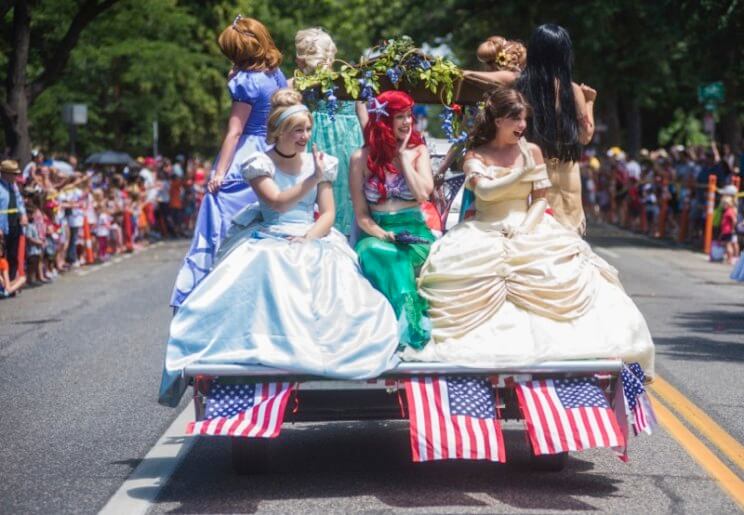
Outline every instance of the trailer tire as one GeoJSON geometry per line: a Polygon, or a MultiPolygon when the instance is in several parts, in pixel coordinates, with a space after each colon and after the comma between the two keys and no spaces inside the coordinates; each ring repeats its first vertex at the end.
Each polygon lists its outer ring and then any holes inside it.
{"type": "Polygon", "coordinates": [[[251,475],[263,473],[268,469],[269,459],[269,448],[270,440],[262,438],[231,437],[231,451],[232,467],[234,472],[239,475],[251,475]]]}
{"type": "Polygon", "coordinates": [[[530,463],[531,470],[549,472],[560,472],[565,468],[568,458],[568,452],[560,452],[562,453],[539,455],[531,454],[530,463]]]}

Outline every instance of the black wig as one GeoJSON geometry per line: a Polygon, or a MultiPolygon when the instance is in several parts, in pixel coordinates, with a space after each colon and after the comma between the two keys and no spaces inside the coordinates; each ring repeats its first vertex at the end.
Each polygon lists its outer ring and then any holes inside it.
{"type": "Polygon", "coordinates": [[[552,24],[544,24],[535,29],[528,43],[526,68],[518,80],[517,87],[525,96],[533,111],[532,118],[528,128],[528,138],[539,146],[547,158],[557,158],[563,161],[576,161],[580,159],[579,127],[572,84],[573,51],[570,36],[563,27],[552,24]]]}

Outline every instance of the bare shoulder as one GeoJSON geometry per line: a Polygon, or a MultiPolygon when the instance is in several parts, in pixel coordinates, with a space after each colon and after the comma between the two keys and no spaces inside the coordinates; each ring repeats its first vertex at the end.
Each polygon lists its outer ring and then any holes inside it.
{"type": "Polygon", "coordinates": [[[361,162],[362,162],[366,160],[367,154],[367,149],[365,148],[359,148],[352,153],[350,160],[351,163],[354,164],[361,162]]]}
{"type": "Polygon", "coordinates": [[[544,162],[544,158],[542,152],[540,148],[537,144],[529,142],[528,144],[528,148],[532,155],[536,163],[539,164],[544,162]]]}
{"type": "Polygon", "coordinates": [[[483,156],[479,151],[480,147],[474,147],[476,148],[469,149],[464,156],[464,160],[472,159],[476,159],[482,162],[486,162],[483,156]]]}
{"type": "Polygon", "coordinates": [[[350,173],[354,174],[359,173],[364,177],[367,173],[367,158],[368,152],[366,148],[359,148],[353,152],[350,158],[350,173]]]}
{"type": "Polygon", "coordinates": [[[421,143],[414,148],[414,150],[418,156],[424,155],[428,155],[429,153],[428,147],[425,143],[421,143]]]}

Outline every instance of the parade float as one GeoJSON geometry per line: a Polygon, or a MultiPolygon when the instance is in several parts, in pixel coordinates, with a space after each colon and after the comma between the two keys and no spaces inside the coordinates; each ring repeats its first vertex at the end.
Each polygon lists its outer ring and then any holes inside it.
{"type": "MultiPolygon", "coordinates": [[[[280,444],[282,423],[366,420],[409,420],[412,460],[418,462],[451,459],[471,459],[504,462],[508,460],[501,425],[508,420],[523,420],[535,469],[557,471],[565,466],[569,452],[601,447],[613,449],[621,459],[626,460],[629,435],[650,432],[655,420],[643,386],[648,381],[639,365],[606,354],[592,359],[539,360],[484,367],[464,366],[460,364],[401,361],[393,368],[376,377],[353,380],[303,375],[291,370],[252,364],[208,361],[197,356],[182,363],[176,394],[170,400],[172,406],[189,385],[193,387],[196,416],[187,431],[192,434],[231,437],[234,469],[239,473],[262,473],[270,464],[272,447],[280,444]]],[[[405,89],[418,103],[442,105],[443,130],[458,153],[464,142],[469,117],[474,116],[483,92],[494,85],[464,77],[461,70],[449,59],[428,56],[406,37],[384,41],[356,64],[336,61],[333,67],[307,75],[297,71],[293,86],[302,93],[308,105],[321,99],[331,115],[338,100],[369,101],[383,90],[405,89]]],[[[446,160],[434,197],[444,219],[453,198],[462,184],[462,173],[448,169],[452,159],[446,160]]]]}

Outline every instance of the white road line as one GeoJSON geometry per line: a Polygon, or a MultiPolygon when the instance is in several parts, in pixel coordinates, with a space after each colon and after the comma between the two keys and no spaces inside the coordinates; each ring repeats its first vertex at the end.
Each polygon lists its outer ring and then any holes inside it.
{"type": "Polygon", "coordinates": [[[619,259],[620,255],[610,250],[603,247],[595,246],[593,246],[592,249],[599,253],[607,256],[614,259],[619,259]]]}
{"type": "Polygon", "coordinates": [[[196,440],[195,436],[186,436],[186,427],[188,422],[193,419],[194,410],[192,401],[186,406],[136,468],[102,509],[99,515],[130,515],[145,514],[154,503],[160,491],[166,484],[182,460],[189,452],[196,440]]]}

